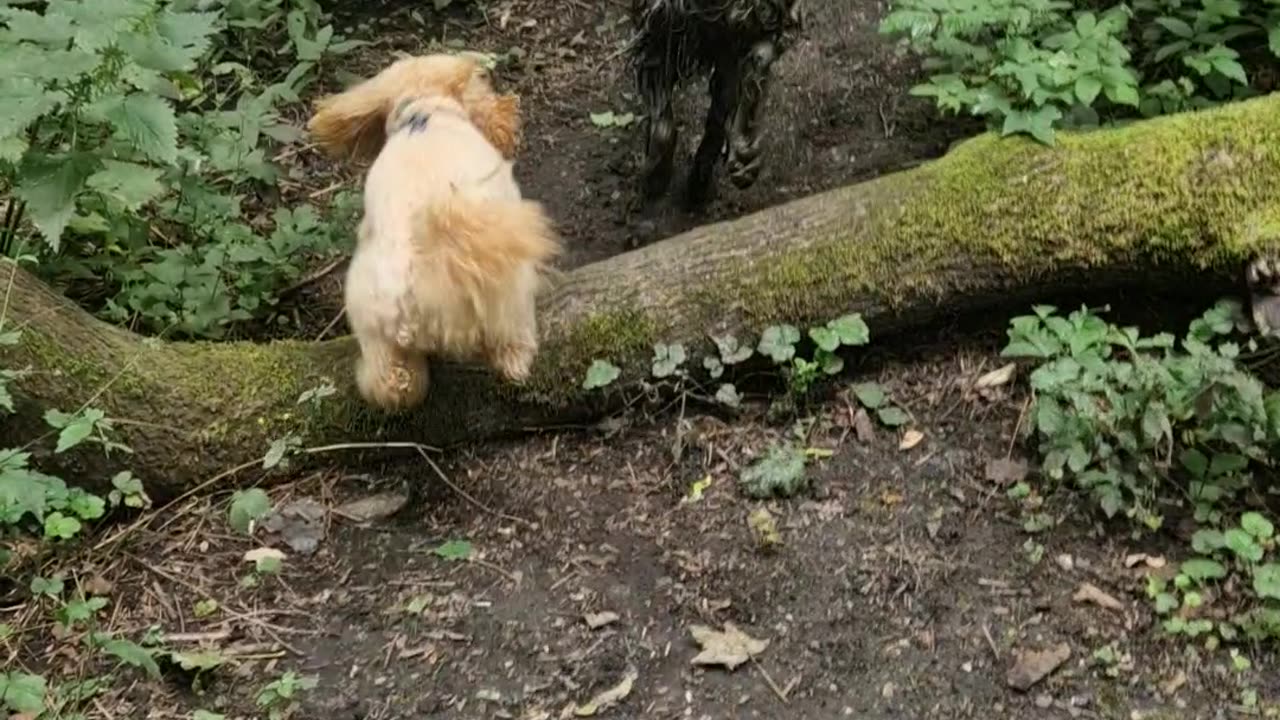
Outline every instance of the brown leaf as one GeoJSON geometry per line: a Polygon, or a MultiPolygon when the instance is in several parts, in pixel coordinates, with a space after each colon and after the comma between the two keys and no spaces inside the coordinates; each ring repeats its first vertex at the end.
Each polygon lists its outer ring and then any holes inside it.
{"type": "Polygon", "coordinates": [[[1092,584],[1087,582],[1081,584],[1072,599],[1077,602],[1090,602],[1106,609],[1122,613],[1126,607],[1119,600],[1092,584]]]}
{"type": "Polygon", "coordinates": [[[857,439],[863,443],[869,443],[873,442],[876,436],[874,425],[871,420],[869,415],[865,408],[859,408],[853,418],[853,426],[857,439]]]}
{"type": "Polygon", "coordinates": [[[906,451],[911,449],[918,445],[924,438],[924,433],[914,429],[909,429],[904,433],[899,445],[900,450],[906,451]]]}
{"type": "Polygon", "coordinates": [[[88,580],[85,584],[84,589],[87,594],[102,596],[108,596],[112,594],[113,586],[111,582],[99,575],[95,575],[88,580]]]}
{"type": "Polygon", "coordinates": [[[286,557],[284,553],[274,548],[266,547],[261,547],[245,552],[243,558],[245,562],[255,563],[264,558],[274,558],[283,561],[286,557]]]}
{"type": "Polygon", "coordinates": [[[1001,486],[1013,485],[1024,480],[1028,473],[1028,466],[1026,460],[1011,458],[1009,459],[991,459],[987,461],[985,471],[986,479],[1001,486]]]}
{"type": "Polygon", "coordinates": [[[1170,696],[1174,694],[1187,683],[1188,678],[1184,671],[1179,670],[1174,676],[1161,684],[1161,689],[1164,695],[1170,696]]]}
{"type": "Polygon", "coordinates": [[[1016,363],[1008,363],[1008,364],[984,374],[975,381],[974,386],[977,389],[993,388],[1007,384],[1013,378],[1016,368],[1016,363]]]}
{"type": "Polygon", "coordinates": [[[584,621],[590,629],[597,629],[615,622],[620,618],[617,613],[609,611],[596,613],[589,613],[584,616],[584,621]]]}
{"type": "Polygon", "coordinates": [[[702,647],[702,651],[690,661],[695,665],[720,665],[731,671],[768,648],[769,641],[755,639],[745,634],[732,623],[725,622],[723,633],[701,625],[691,626],[690,631],[697,643],[702,647]]]}
{"type": "Polygon", "coordinates": [[[1018,651],[1016,661],[1008,670],[1006,679],[1009,686],[1021,692],[1025,692],[1049,675],[1069,659],[1071,652],[1070,646],[1064,642],[1050,649],[1039,651],[1018,651]]]}
{"type": "Polygon", "coordinates": [[[1144,564],[1149,568],[1156,569],[1163,568],[1166,564],[1166,559],[1162,556],[1151,556],[1145,553],[1136,553],[1126,556],[1124,563],[1127,568],[1132,568],[1140,563],[1144,564]]]}
{"type": "Polygon", "coordinates": [[[406,495],[398,493],[380,493],[343,504],[335,509],[336,513],[357,522],[367,522],[390,517],[403,508],[407,503],[408,499],[406,495]]]}
{"type": "Polygon", "coordinates": [[[638,673],[634,670],[629,670],[618,684],[598,694],[585,704],[573,708],[572,714],[579,717],[587,717],[594,716],[624,700],[631,692],[635,681],[638,677],[638,673]]]}

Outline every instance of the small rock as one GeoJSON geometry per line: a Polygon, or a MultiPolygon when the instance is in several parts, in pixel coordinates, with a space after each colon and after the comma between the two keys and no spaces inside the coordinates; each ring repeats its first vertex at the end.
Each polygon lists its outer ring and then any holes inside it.
{"type": "Polygon", "coordinates": [[[1043,693],[1036,696],[1034,700],[1034,703],[1038,708],[1045,709],[1052,707],[1054,700],[1052,695],[1043,693]]]}
{"type": "Polygon", "coordinates": [[[1069,554],[1060,554],[1055,557],[1055,560],[1058,565],[1063,571],[1068,572],[1072,571],[1075,566],[1074,558],[1069,554]]]}
{"type": "Polygon", "coordinates": [[[1019,651],[1012,667],[1008,671],[1006,679],[1009,686],[1021,692],[1025,692],[1045,678],[1068,660],[1071,654],[1070,646],[1064,642],[1050,649],[1038,651],[1019,651]]]}
{"type": "Polygon", "coordinates": [[[894,697],[896,690],[896,686],[891,680],[882,686],[881,693],[883,699],[890,700],[894,697]]]}

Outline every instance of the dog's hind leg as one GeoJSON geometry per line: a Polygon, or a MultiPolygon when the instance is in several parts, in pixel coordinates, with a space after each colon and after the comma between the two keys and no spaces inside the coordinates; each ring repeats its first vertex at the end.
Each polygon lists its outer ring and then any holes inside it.
{"type": "Polygon", "coordinates": [[[528,378],[538,349],[536,314],[536,296],[540,281],[536,269],[531,266],[524,266],[517,270],[505,293],[498,298],[488,314],[488,325],[485,330],[485,354],[487,363],[506,380],[513,382],[522,382],[528,378]]]}
{"type": "Polygon", "coordinates": [[[637,71],[639,92],[646,111],[646,119],[644,123],[645,157],[641,175],[642,198],[647,201],[659,197],[668,189],[673,175],[675,150],[677,145],[678,133],[675,121],[672,96],[676,85],[676,78],[670,61],[653,51],[647,51],[637,71]]]}
{"type": "Polygon", "coordinates": [[[709,81],[711,101],[706,118],[704,132],[695,155],[686,190],[686,201],[688,206],[695,209],[704,205],[714,192],[716,166],[725,148],[727,127],[738,101],[740,65],[736,58],[722,56],[716,63],[709,81]]]}
{"type": "Polygon", "coordinates": [[[370,404],[388,412],[402,411],[417,405],[425,398],[429,377],[428,365],[425,356],[414,350],[406,348],[382,338],[356,334],[360,354],[356,361],[355,373],[357,387],[362,398],[370,404]]]}
{"type": "Polygon", "coordinates": [[[771,82],[773,64],[778,55],[775,43],[770,40],[763,40],[755,44],[747,57],[741,79],[739,104],[735,113],[729,139],[729,149],[728,172],[731,182],[740,189],[745,189],[756,183],[761,169],[761,121],[771,82]]]}

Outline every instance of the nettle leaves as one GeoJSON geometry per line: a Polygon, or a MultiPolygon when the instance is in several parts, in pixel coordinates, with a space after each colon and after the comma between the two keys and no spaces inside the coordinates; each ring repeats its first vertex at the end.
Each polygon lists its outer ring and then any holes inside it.
{"type": "Polygon", "coordinates": [[[880,27],[881,33],[902,37],[923,57],[934,74],[910,91],[914,95],[933,98],[940,110],[983,116],[1004,135],[1023,134],[1052,146],[1058,128],[1095,126],[1115,118],[1169,114],[1233,100],[1251,93],[1250,72],[1270,73],[1269,63],[1280,56],[1280,17],[1262,2],[1221,2],[1185,3],[1163,0],[1117,5],[1101,13],[1053,0],[1015,0],[998,3],[953,3],[946,0],[895,0],[880,27]],[[1240,51],[1268,46],[1271,55],[1240,51]]]}
{"type": "MultiPolygon", "coordinates": [[[[344,53],[362,43],[340,39],[317,4],[293,3],[287,12],[262,13],[256,3],[199,3],[211,12],[178,12],[174,7],[191,5],[157,0],[52,0],[39,12],[0,5],[0,177],[18,200],[19,227],[35,226],[34,238],[55,252],[66,249],[71,237],[92,240],[73,247],[83,260],[110,267],[118,291],[104,302],[103,315],[114,322],[141,322],[149,328],[189,336],[219,338],[230,323],[273,314],[278,290],[300,277],[303,258],[335,251],[348,242],[349,222],[357,206],[345,191],[335,195],[324,223],[304,222],[315,211],[305,204],[274,216],[272,225],[244,217],[241,198],[277,184],[280,171],[269,143],[298,141],[303,132],[278,109],[283,102],[297,102],[320,57],[344,53]],[[260,76],[247,63],[268,45],[291,67],[278,82],[260,76]],[[138,241],[151,233],[157,222],[184,228],[181,241],[152,244],[138,241]]],[[[0,252],[25,239],[11,230],[0,234],[0,252]]]]}
{"type": "MultiPolygon", "coordinates": [[[[755,346],[730,334],[710,336],[714,351],[701,357],[701,368],[710,380],[719,381],[729,367],[743,363],[759,354],[784,370],[789,377],[793,391],[800,384],[805,390],[820,373],[831,375],[839,373],[844,367],[843,359],[836,354],[840,348],[864,345],[870,340],[869,328],[859,314],[853,313],[809,329],[807,334],[814,347],[813,360],[800,357],[797,351],[802,339],[802,332],[795,325],[781,324],[765,328],[755,346]]],[[[662,381],[683,381],[689,378],[689,352],[683,344],[660,343],[654,346],[648,374],[650,378],[662,381]]],[[[605,359],[595,359],[587,369],[582,385],[583,390],[595,390],[608,387],[621,377],[622,369],[605,359]]],[[[733,383],[719,383],[714,395],[716,402],[736,408],[743,398],[733,383]]]]}
{"type": "Polygon", "coordinates": [[[57,250],[84,197],[93,196],[108,209],[132,213],[162,194],[161,169],[172,165],[178,158],[178,123],[173,105],[162,94],[172,85],[165,76],[194,69],[220,27],[215,14],[170,12],[153,0],[53,0],[42,14],[16,8],[0,8],[0,19],[8,28],[0,44],[0,160],[16,169],[14,194],[25,202],[33,222],[51,248],[57,250]]]}

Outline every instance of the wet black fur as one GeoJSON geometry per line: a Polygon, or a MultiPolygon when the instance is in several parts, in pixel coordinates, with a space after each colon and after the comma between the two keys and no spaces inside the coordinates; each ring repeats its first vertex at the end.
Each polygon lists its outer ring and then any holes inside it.
{"type": "Polygon", "coordinates": [[[748,188],[758,177],[760,166],[760,124],[773,63],[784,53],[800,30],[799,0],[632,0],[632,17],[639,33],[631,51],[640,95],[645,107],[645,162],[642,172],[642,195],[647,201],[664,193],[671,182],[677,137],[672,107],[673,92],[689,79],[708,75],[711,103],[688,182],[686,200],[691,207],[701,207],[714,192],[716,164],[727,149],[729,177],[738,188],[748,188]]]}

